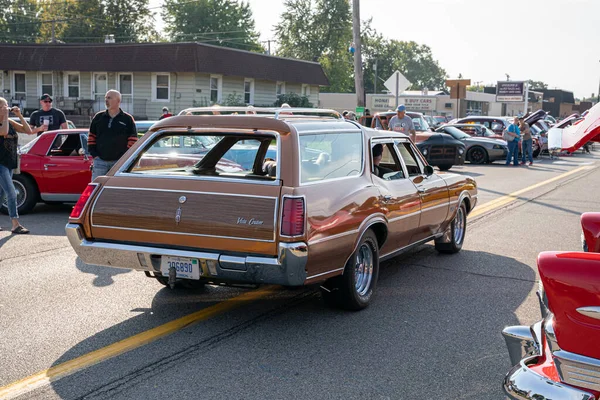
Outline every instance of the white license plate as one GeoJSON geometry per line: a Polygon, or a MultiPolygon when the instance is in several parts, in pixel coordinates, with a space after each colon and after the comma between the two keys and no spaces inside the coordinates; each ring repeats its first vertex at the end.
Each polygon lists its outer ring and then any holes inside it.
{"type": "Polygon", "coordinates": [[[175,267],[177,279],[178,278],[200,280],[200,272],[199,261],[196,259],[180,257],[162,256],[161,259],[161,272],[163,276],[168,277],[169,275],[169,270],[171,267],[175,267]]]}

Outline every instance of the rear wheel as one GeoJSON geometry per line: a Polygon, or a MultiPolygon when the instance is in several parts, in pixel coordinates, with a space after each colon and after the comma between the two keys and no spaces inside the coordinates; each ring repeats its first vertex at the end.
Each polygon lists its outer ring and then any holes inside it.
{"type": "Polygon", "coordinates": [[[377,238],[370,229],[363,237],[360,242],[355,253],[351,256],[346,265],[342,276],[331,279],[324,285],[323,296],[327,303],[333,305],[350,310],[360,310],[365,308],[369,305],[375,289],[378,277],[379,269],[379,259],[377,238]]]}
{"type": "Polygon", "coordinates": [[[438,167],[440,171],[448,171],[452,166],[452,164],[445,164],[443,165],[439,165],[438,167]]]}
{"type": "MultiPolygon", "coordinates": [[[[18,174],[13,176],[13,182],[17,195],[17,210],[20,215],[27,214],[34,208],[38,201],[39,197],[39,191],[33,179],[23,174],[18,174]]],[[[3,214],[8,214],[7,203],[6,197],[2,198],[2,203],[0,210],[3,214]]]]}
{"type": "Polygon", "coordinates": [[[450,231],[445,233],[444,237],[436,240],[435,245],[436,250],[441,253],[448,253],[450,254],[459,252],[461,250],[466,232],[466,226],[467,222],[466,218],[467,214],[465,202],[462,202],[456,213],[455,217],[451,223],[449,229],[450,231]]]}
{"type": "Polygon", "coordinates": [[[468,151],[466,159],[472,163],[473,164],[484,164],[488,162],[488,155],[486,150],[481,147],[476,146],[472,148],[468,151]]]}

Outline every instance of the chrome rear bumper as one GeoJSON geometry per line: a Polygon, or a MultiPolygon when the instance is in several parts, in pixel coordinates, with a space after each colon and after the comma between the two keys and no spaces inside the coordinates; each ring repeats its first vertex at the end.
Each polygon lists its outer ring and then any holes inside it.
{"type": "Polygon", "coordinates": [[[502,332],[508,349],[512,365],[516,364],[505,377],[503,386],[506,393],[513,399],[526,400],[549,399],[574,400],[596,400],[594,394],[576,388],[561,382],[556,382],[530,369],[528,365],[535,364],[541,354],[540,340],[542,333],[542,325],[540,321],[531,327],[521,326],[514,326],[506,328],[502,332]]]}
{"type": "Polygon", "coordinates": [[[161,256],[184,257],[198,259],[201,269],[201,279],[216,279],[238,283],[277,284],[289,286],[302,286],[306,279],[306,265],[308,254],[307,244],[303,243],[280,243],[278,257],[232,256],[214,252],[190,251],[148,246],[130,245],[89,240],[85,238],[80,225],[71,223],[66,225],[66,234],[73,248],[82,261],[89,264],[111,267],[131,269],[156,273],[160,273],[161,256]]]}

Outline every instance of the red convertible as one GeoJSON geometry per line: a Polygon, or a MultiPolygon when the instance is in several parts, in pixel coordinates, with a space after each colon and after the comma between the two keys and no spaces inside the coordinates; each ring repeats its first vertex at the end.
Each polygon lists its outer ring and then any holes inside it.
{"type": "Polygon", "coordinates": [[[513,399],[569,399],[592,400],[600,399],[600,253],[600,213],[584,213],[581,218],[585,250],[591,252],[544,252],[538,256],[538,266],[541,279],[538,295],[543,320],[530,327],[516,326],[505,328],[503,332],[513,367],[504,379],[504,389],[513,399]]]}
{"type": "MultiPolygon", "coordinates": [[[[83,191],[91,180],[91,171],[92,159],[86,155],[87,145],[87,129],[66,129],[46,132],[20,148],[21,157],[20,174],[13,175],[13,180],[17,193],[17,201],[18,213],[23,214],[30,212],[39,201],[49,203],[76,202],[83,191]]],[[[6,204],[2,204],[2,211],[6,213],[6,204]]]]}

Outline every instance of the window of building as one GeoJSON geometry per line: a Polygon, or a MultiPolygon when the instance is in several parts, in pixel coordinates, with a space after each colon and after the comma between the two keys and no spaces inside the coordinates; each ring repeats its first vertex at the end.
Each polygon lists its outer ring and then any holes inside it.
{"type": "Polygon", "coordinates": [[[65,96],[71,98],[78,98],[80,94],[80,76],[78,72],[71,72],[65,74],[65,96]]]}
{"type": "Polygon", "coordinates": [[[13,87],[14,99],[19,100],[26,100],[26,77],[25,72],[14,72],[13,83],[13,87]]]}
{"type": "Polygon", "coordinates": [[[285,94],[285,82],[277,82],[276,85],[276,95],[279,96],[285,94]]]}
{"type": "Polygon", "coordinates": [[[211,103],[219,103],[222,99],[222,77],[217,75],[211,75],[210,80],[210,99],[211,103]]]}
{"type": "Polygon", "coordinates": [[[302,86],[302,95],[308,97],[309,97],[311,93],[310,89],[310,85],[304,84],[302,86]]]}
{"type": "Polygon", "coordinates": [[[48,94],[52,96],[54,95],[53,90],[53,76],[52,72],[41,72],[39,77],[40,81],[40,91],[39,95],[47,93],[48,94]]]}
{"type": "Polygon", "coordinates": [[[152,100],[157,101],[168,102],[170,99],[170,74],[166,73],[157,73],[153,74],[152,85],[152,100]]]}
{"type": "Polygon", "coordinates": [[[245,104],[254,104],[254,80],[252,79],[245,79],[244,84],[244,100],[245,104]]]}
{"type": "Polygon", "coordinates": [[[133,79],[132,74],[126,73],[128,74],[122,73],[120,73],[119,76],[118,87],[120,92],[122,96],[131,96],[133,93],[133,79]]]}

